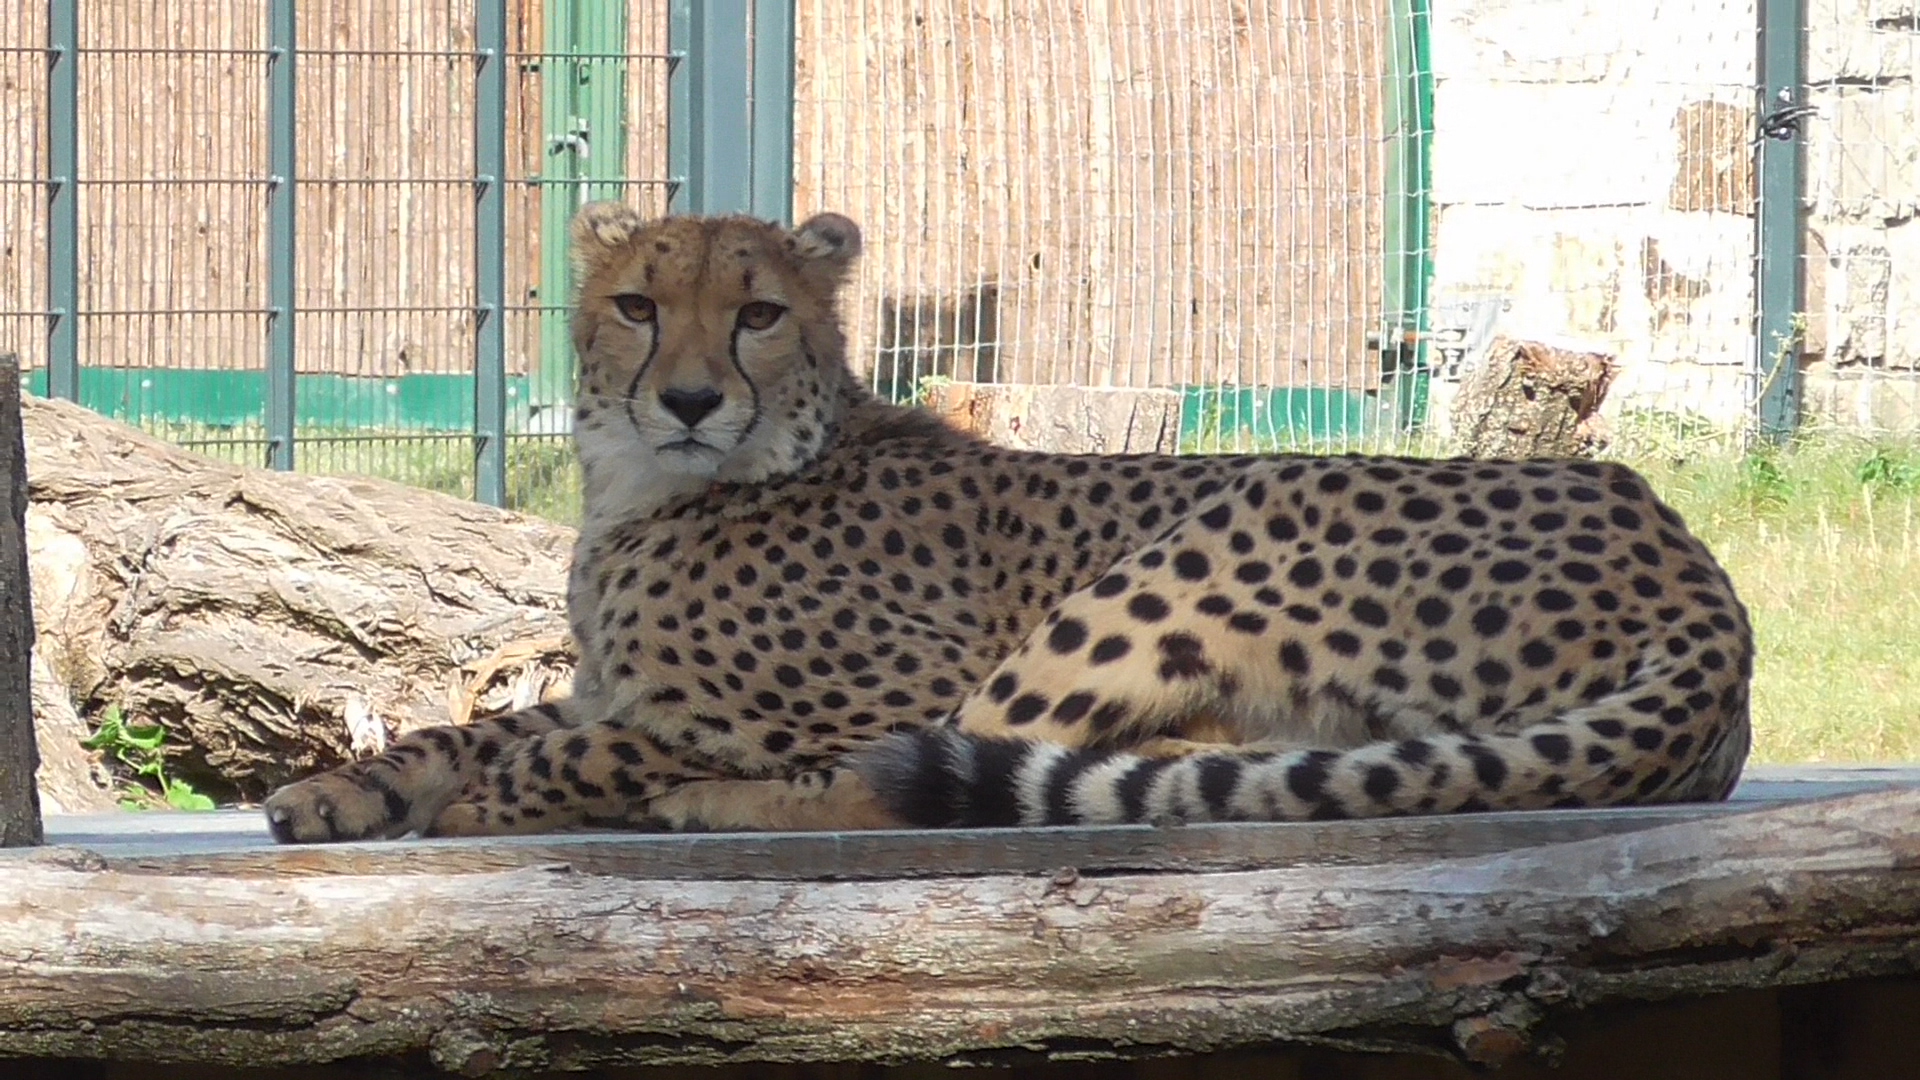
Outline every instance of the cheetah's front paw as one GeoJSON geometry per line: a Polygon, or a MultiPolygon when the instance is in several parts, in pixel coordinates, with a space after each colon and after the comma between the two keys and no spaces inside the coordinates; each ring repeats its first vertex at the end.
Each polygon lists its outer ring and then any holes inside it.
{"type": "Polygon", "coordinates": [[[410,806],[405,798],[390,787],[372,785],[343,769],[284,786],[267,798],[264,807],[272,837],[280,843],[336,842],[395,837],[409,831],[410,806]]]}

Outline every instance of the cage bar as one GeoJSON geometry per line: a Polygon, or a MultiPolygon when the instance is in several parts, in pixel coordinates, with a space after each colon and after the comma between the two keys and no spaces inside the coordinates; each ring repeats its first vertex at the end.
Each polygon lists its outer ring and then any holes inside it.
{"type": "Polygon", "coordinates": [[[795,30],[794,0],[754,0],[751,45],[751,212],[758,217],[790,225],[792,217],[794,144],[795,30]]]}
{"type": "Polygon", "coordinates": [[[296,210],[297,82],[296,0],[270,0],[268,67],[269,93],[269,180],[267,188],[268,234],[268,301],[266,385],[267,466],[289,472],[295,467],[297,398],[296,347],[297,214],[296,210]]]}
{"type": "Polygon", "coordinates": [[[507,0],[475,0],[476,77],[475,88],[475,221],[476,299],[474,397],[475,497],[492,507],[505,505],[506,366],[505,361],[505,225],[507,0]]]}
{"type": "Polygon", "coordinates": [[[78,77],[79,0],[50,0],[48,11],[48,158],[49,170],[48,319],[49,341],[47,395],[74,401],[79,400],[78,281],[78,142],[79,132],[78,77]]]}
{"type": "Polygon", "coordinates": [[[1757,178],[1755,297],[1756,307],[1756,410],[1761,438],[1776,442],[1790,437],[1798,425],[1800,396],[1800,359],[1804,341],[1805,306],[1803,269],[1807,212],[1804,200],[1805,145],[1800,124],[1808,115],[1808,90],[1804,82],[1806,43],[1806,0],[1758,0],[1757,84],[1758,88],[1755,174],[1757,178]]]}
{"type": "Polygon", "coordinates": [[[671,51],[681,57],[674,66],[669,132],[672,169],[679,183],[670,206],[674,212],[704,214],[748,212],[754,208],[754,161],[753,112],[749,95],[750,47],[747,0],[714,0],[708,4],[675,0],[670,23],[671,51]]]}

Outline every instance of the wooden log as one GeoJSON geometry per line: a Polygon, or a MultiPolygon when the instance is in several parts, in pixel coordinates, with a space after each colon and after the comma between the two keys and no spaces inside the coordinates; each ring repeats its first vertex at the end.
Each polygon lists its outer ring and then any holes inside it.
{"type": "Polygon", "coordinates": [[[39,763],[33,720],[31,664],[34,634],[25,531],[27,469],[21,421],[21,374],[16,354],[0,354],[0,847],[40,844],[43,830],[36,779],[39,763]]]}
{"type": "MultiPolygon", "coordinates": [[[[172,733],[170,772],[220,796],[259,797],[278,784],[338,764],[417,727],[461,719],[476,709],[533,701],[566,690],[572,663],[564,616],[565,573],[574,531],[560,525],[381,480],[287,474],[233,466],[181,450],[68,402],[27,399],[23,415],[30,479],[27,533],[34,560],[33,587],[46,700],[65,697],[87,717],[115,704],[133,721],[164,724],[172,733]]],[[[42,716],[42,749],[70,750],[74,732],[49,708],[42,716]]]]}
{"type": "MultiPolygon", "coordinates": [[[[755,1062],[1005,1061],[1007,1057],[1190,1054],[1275,1041],[1369,1048],[1440,1048],[1489,1065],[1523,1054],[1569,1013],[1595,1006],[1920,972],[1920,790],[1860,794],[1458,859],[1296,864],[1231,873],[988,874],[865,881],[754,880],[749,868],[729,878],[671,881],[583,873],[549,840],[555,862],[503,871],[288,875],[270,872],[131,872],[77,847],[46,848],[0,861],[0,1056],[102,1058],[199,1065],[287,1065],[414,1055],[456,1072],[755,1062]]],[[[927,833],[925,862],[938,861],[940,836],[927,833]]]]}
{"type": "Polygon", "coordinates": [[[1170,453],[1178,450],[1181,395],[1176,391],[1160,389],[1094,388],[1049,385],[954,382],[930,383],[925,387],[926,406],[957,426],[1002,447],[1055,453],[1170,453]]]}
{"type": "Polygon", "coordinates": [[[1605,447],[1609,435],[1599,409],[1619,369],[1615,358],[1607,354],[1573,351],[1540,343],[1496,336],[1481,363],[1463,378],[1451,411],[1458,454],[1487,457],[1588,456],[1605,447]]]}

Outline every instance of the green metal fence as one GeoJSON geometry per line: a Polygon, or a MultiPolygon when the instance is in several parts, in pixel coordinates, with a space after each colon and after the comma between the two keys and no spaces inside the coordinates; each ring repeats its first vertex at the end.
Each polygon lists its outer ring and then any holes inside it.
{"type": "MultiPolygon", "coordinates": [[[[0,264],[0,347],[24,354],[34,392],[69,398],[208,452],[279,469],[374,473],[541,513],[570,514],[566,224],[582,199],[624,197],[652,211],[743,212],[790,221],[796,198],[796,88],[808,79],[795,39],[811,31],[808,48],[893,48],[879,31],[843,41],[791,0],[664,0],[635,6],[587,0],[481,0],[451,12],[401,0],[271,0],[262,6],[163,0],[131,8],[88,0],[42,0],[0,35],[0,105],[32,114],[38,138],[0,151],[0,228],[11,234],[0,264]]],[[[1332,239],[1377,269],[1362,305],[1378,377],[1359,387],[1334,379],[1263,380],[1258,357],[1150,383],[1183,395],[1182,428],[1192,446],[1409,444],[1428,424],[1438,351],[1460,327],[1436,316],[1436,65],[1430,0],[1382,0],[1380,11],[1353,23],[1379,29],[1378,71],[1342,75],[1379,83],[1378,188],[1338,196],[1379,201],[1379,234],[1332,239]]],[[[1794,429],[1805,310],[1804,104],[1805,0],[1761,0],[1740,33],[1754,36],[1753,412],[1774,436],[1794,429]]],[[[876,383],[904,397],[928,372],[882,370],[923,332],[898,325],[912,298],[888,295],[867,306],[882,313],[872,366],[876,383]]],[[[1080,169],[1076,161],[1019,162],[1020,147],[968,147],[964,107],[940,122],[959,124],[953,170],[1080,169]]],[[[849,178],[897,184],[891,150],[872,160],[829,161],[849,178]]],[[[814,102],[819,109],[899,109],[901,102],[814,102]]],[[[1238,274],[1293,257],[1255,250],[1238,274]]],[[[877,212],[872,230],[920,228],[877,212]]],[[[1302,144],[1275,150],[1311,162],[1322,150],[1302,144]]],[[[1289,200],[1278,188],[1258,195],[1263,209],[1289,200]]],[[[1312,64],[1275,46],[1273,63],[1312,64]]],[[[1112,161],[1149,152],[1117,146],[1112,161]]]]}
{"type": "Polygon", "coordinates": [[[567,221],[585,198],[624,197],[653,209],[739,209],[788,216],[792,72],[791,3],[691,3],[632,8],[590,0],[475,0],[469,16],[383,0],[242,6],[163,0],[136,12],[87,0],[49,0],[0,40],[0,76],[39,131],[32,154],[0,163],[0,228],[11,234],[0,315],[0,345],[23,353],[31,391],[70,399],[206,452],[272,468],[379,474],[476,498],[565,514],[570,493],[567,221]],[[143,111],[154,138],[96,118],[143,111]],[[180,138],[208,138],[208,152],[180,154],[180,138]]]}

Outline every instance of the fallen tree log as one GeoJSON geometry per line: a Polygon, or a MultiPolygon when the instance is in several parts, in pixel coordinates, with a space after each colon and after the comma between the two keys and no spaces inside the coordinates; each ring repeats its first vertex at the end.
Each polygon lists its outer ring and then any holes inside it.
{"type": "Polygon", "coordinates": [[[232,466],[182,450],[67,402],[28,398],[23,409],[29,478],[27,528],[37,632],[36,699],[43,764],[40,784],[68,811],[87,809],[91,762],[75,744],[75,721],[56,707],[63,698],[86,717],[117,705],[131,721],[164,724],[173,734],[171,771],[218,795],[257,797],[288,779],[343,762],[402,733],[517,699],[524,703],[564,689],[572,668],[564,616],[564,580],[573,531],[556,524],[385,481],[290,474],[232,466]]]}
{"type": "MultiPolygon", "coordinates": [[[[1920,791],[1909,787],[1459,858],[1352,863],[1317,861],[1236,872],[940,876],[852,881],[753,880],[745,850],[790,839],[710,837],[736,871],[704,880],[646,878],[645,860],[566,862],[564,841],[542,840],[543,865],[460,873],[442,858],[430,870],[310,874],[299,852],[270,854],[247,870],[210,867],[190,853],[128,865],[70,845],[0,857],[0,1055],[263,1066],[416,1055],[462,1073],[682,1063],[991,1060],[1006,1054],[1082,1056],[1193,1053],[1278,1041],[1367,1048],[1425,1048],[1492,1064],[1526,1053],[1564,1014],[1596,1006],[1920,972],[1920,791]]],[[[937,858],[938,834],[871,834],[838,838],[853,848],[920,837],[937,858]]],[[[1340,824],[1231,828],[1323,830],[1308,849],[1338,854],[1340,824]]],[[[425,850],[504,851],[485,841],[426,842],[425,850]]]]}

